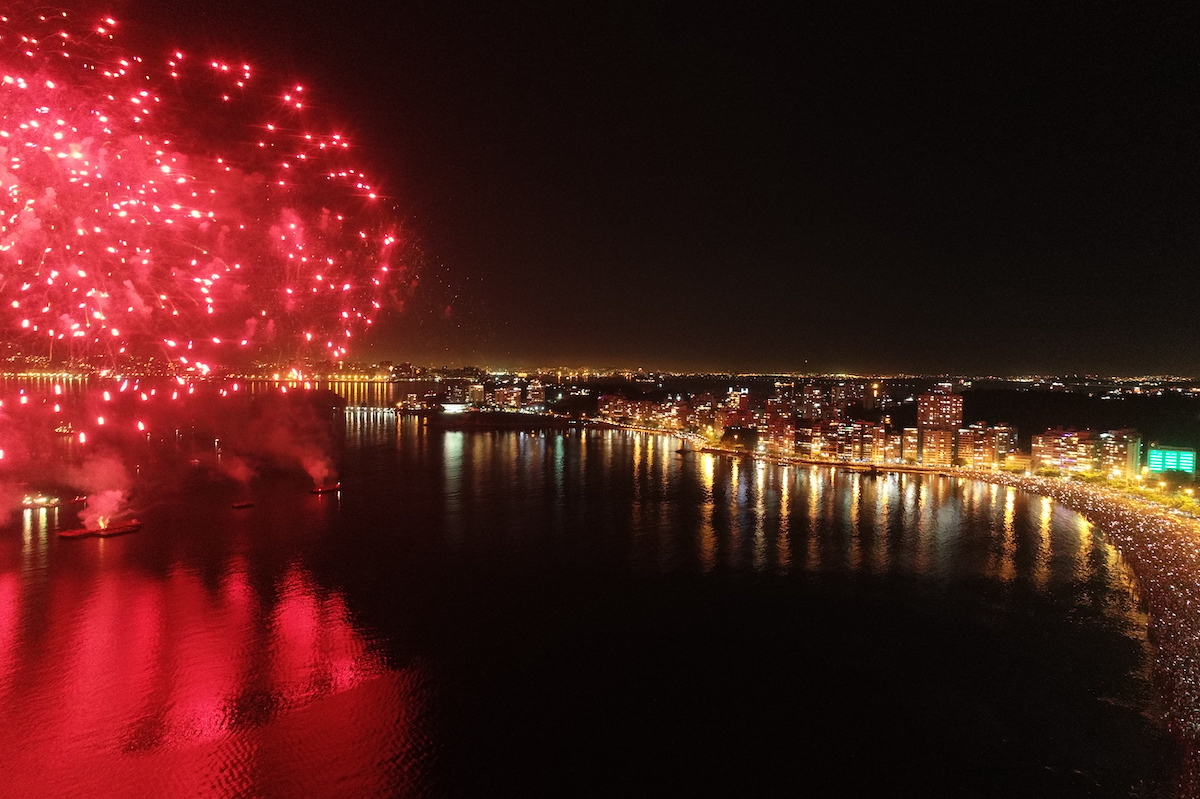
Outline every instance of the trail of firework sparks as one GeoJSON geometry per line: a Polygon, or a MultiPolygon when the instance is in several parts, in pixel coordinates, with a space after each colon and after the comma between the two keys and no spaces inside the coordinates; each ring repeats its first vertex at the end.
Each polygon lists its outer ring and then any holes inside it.
{"type": "Polygon", "coordinates": [[[162,61],[161,73],[115,44],[116,21],[108,17],[87,28],[61,13],[0,16],[0,325],[53,356],[163,355],[189,370],[205,374],[213,364],[264,351],[278,357],[345,357],[351,339],[372,323],[387,300],[396,298],[407,279],[397,227],[377,208],[375,187],[349,161],[350,146],[343,135],[310,118],[304,86],[292,84],[277,92],[261,93],[250,65],[195,59],[178,50],[162,61]]]}

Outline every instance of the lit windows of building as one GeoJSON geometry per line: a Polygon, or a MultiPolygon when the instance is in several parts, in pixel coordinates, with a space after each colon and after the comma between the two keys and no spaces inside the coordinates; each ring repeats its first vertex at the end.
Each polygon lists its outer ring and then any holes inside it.
{"type": "Polygon", "coordinates": [[[620,417],[626,415],[627,403],[624,397],[613,395],[602,395],[598,400],[598,408],[599,414],[602,418],[610,420],[616,420],[620,417]]]}
{"type": "Polygon", "coordinates": [[[818,436],[816,440],[814,457],[830,460],[836,460],[838,452],[838,426],[836,422],[828,421],[817,426],[818,436]]]}
{"type": "Polygon", "coordinates": [[[730,389],[724,402],[722,403],[726,411],[725,427],[748,427],[753,425],[754,419],[750,407],[749,389],[744,388],[730,389]]]}
{"type": "Polygon", "coordinates": [[[864,427],[862,435],[862,460],[878,463],[888,460],[887,453],[887,444],[888,438],[886,430],[882,425],[872,424],[864,427]]]}
{"type": "Polygon", "coordinates": [[[884,460],[888,462],[900,462],[903,460],[902,453],[902,444],[903,438],[901,433],[888,433],[886,439],[886,444],[884,460]]]}
{"type": "Polygon", "coordinates": [[[798,457],[805,458],[813,458],[817,457],[814,453],[814,444],[816,437],[814,426],[807,424],[802,424],[796,426],[795,437],[795,453],[798,457]]]}
{"type": "Polygon", "coordinates": [[[749,409],[749,390],[745,388],[733,388],[728,391],[725,402],[727,409],[735,410],[746,413],[749,409]]]}
{"type": "Polygon", "coordinates": [[[544,405],[546,398],[545,386],[537,379],[529,381],[527,388],[527,404],[534,405],[544,405]]]}
{"type": "Polygon", "coordinates": [[[456,404],[461,403],[467,403],[468,383],[464,380],[449,380],[445,382],[445,401],[456,404]]]}
{"type": "Polygon", "coordinates": [[[511,407],[516,408],[521,406],[521,388],[517,386],[503,386],[496,388],[493,394],[493,400],[496,405],[503,407],[511,407]]]}
{"type": "Polygon", "coordinates": [[[835,437],[836,443],[836,459],[843,461],[857,461],[862,459],[862,452],[860,426],[852,423],[845,423],[837,425],[835,437]]]}
{"type": "Polygon", "coordinates": [[[962,427],[963,417],[963,399],[961,394],[929,392],[921,395],[918,399],[918,427],[923,430],[957,430],[962,427]]]}
{"type": "Polygon", "coordinates": [[[829,418],[829,403],[827,394],[821,386],[809,384],[804,386],[800,402],[799,415],[804,418],[814,420],[821,420],[829,418]]]}
{"type": "Polygon", "coordinates": [[[1140,474],[1141,438],[1137,431],[1129,429],[1101,432],[1099,446],[1100,470],[1105,474],[1115,477],[1128,477],[1140,474]]]}
{"type": "Polygon", "coordinates": [[[957,431],[957,465],[977,467],[984,465],[981,461],[985,460],[985,454],[986,446],[984,442],[982,433],[972,428],[965,428],[957,431]]]}
{"type": "Polygon", "coordinates": [[[956,463],[974,468],[994,468],[1004,463],[1015,439],[1015,432],[1009,425],[989,426],[982,422],[978,422],[958,431],[956,463]]]}
{"type": "Polygon", "coordinates": [[[837,458],[838,450],[838,425],[828,422],[810,422],[797,427],[795,437],[795,447],[796,455],[803,458],[832,460],[837,458]]]}
{"type": "Polygon", "coordinates": [[[1168,472],[1180,472],[1195,476],[1196,453],[1194,449],[1174,447],[1167,447],[1152,443],[1148,449],[1146,460],[1147,470],[1153,474],[1160,474],[1168,472]]]}
{"type": "Polygon", "coordinates": [[[847,417],[851,406],[860,405],[863,401],[865,389],[864,384],[852,382],[839,382],[830,388],[830,404],[832,412],[835,418],[842,419],[847,417]]]}
{"type": "Polygon", "coordinates": [[[1031,464],[1034,469],[1048,468],[1074,472],[1087,472],[1095,470],[1098,462],[1100,439],[1090,430],[1081,431],[1057,428],[1032,437],[1031,456],[1031,464]]]}
{"type": "Polygon", "coordinates": [[[773,452],[790,455],[795,451],[796,428],[794,416],[789,409],[781,407],[779,398],[769,401],[767,409],[764,411],[762,423],[760,427],[760,443],[765,444],[766,448],[773,452]]]}
{"type": "Polygon", "coordinates": [[[1006,460],[1008,456],[1016,450],[1017,438],[1016,430],[1012,426],[1005,424],[999,424],[990,428],[995,437],[998,459],[1002,463],[1006,460]]]}
{"type": "Polygon", "coordinates": [[[955,437],[955,431],[948,429],[926,429],[921,432],[921,463],[932,466],[952,466],[954,461],[955,437]]]}

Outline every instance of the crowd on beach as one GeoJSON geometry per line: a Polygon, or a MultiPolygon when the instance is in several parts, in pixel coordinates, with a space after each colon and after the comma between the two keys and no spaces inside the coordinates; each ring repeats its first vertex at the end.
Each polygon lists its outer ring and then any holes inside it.
{"type": "Polygon", "coordinates": [[[1010,486],[1046,496],[1083,516],[1098,527],[1115,546],[1132,569],[1149,614],[1151,638],[1159,650],[1156,665],[1162,693],[1168,707],[1168,725],[1182,743],[1184,751],[1182,776],[1185,795],[1200,795],[1200,520],[1193,516],[1128,495],[1107,487],[1056,477],[1033,476],[1007,472],[955,470],[959,476],[1010,486]]]}

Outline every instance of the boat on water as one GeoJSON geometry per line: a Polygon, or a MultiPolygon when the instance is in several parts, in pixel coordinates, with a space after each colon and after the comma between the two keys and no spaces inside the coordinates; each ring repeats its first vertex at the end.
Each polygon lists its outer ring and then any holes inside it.
{"type": "Polygon", "coordinates": [[[232,509],[244,509],[252,507],[256,504],[252,501],[241,501],[232,503],[232,509]]]}
{"type": "Polygon", "coordinates": [[[341,485],[339,481],[335,483],[325,484],[316,486],[310,490],[310,493],[317,494],[336,492],[341,490],[341,485]]]}
{"type": "Polygon", "coordinates": [[[134,532],[141,529],[141,522],[135,519],[129,521],[97,528],[78,528],[70,530],[59,531],[58,536],[66,538],[101,537],[109,537],[134,532]]]}
{"type": "Polygon", "coordinates": [[[22,507],[30,509],[58,507],[61,502],[60,498],[56,496],[40,493],[25,495],[22,501],[22,507]]]}

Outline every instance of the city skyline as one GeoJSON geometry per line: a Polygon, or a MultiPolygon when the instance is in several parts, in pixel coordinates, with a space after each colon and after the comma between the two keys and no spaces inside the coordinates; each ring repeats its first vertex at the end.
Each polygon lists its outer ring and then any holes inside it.
{"type": "Polygon", "coordinates": [[[0,13],[0,420],[0,713],[13,795],[428,796],[611,794],[1055,795],[1200,797],[1200,412],[1200,364],[1191,317],[1195,277],[1195,8],[1174,2],[1150,8],[744,4],[383,3],[76,0],[65,10],[15,0],[0,13]]]}

